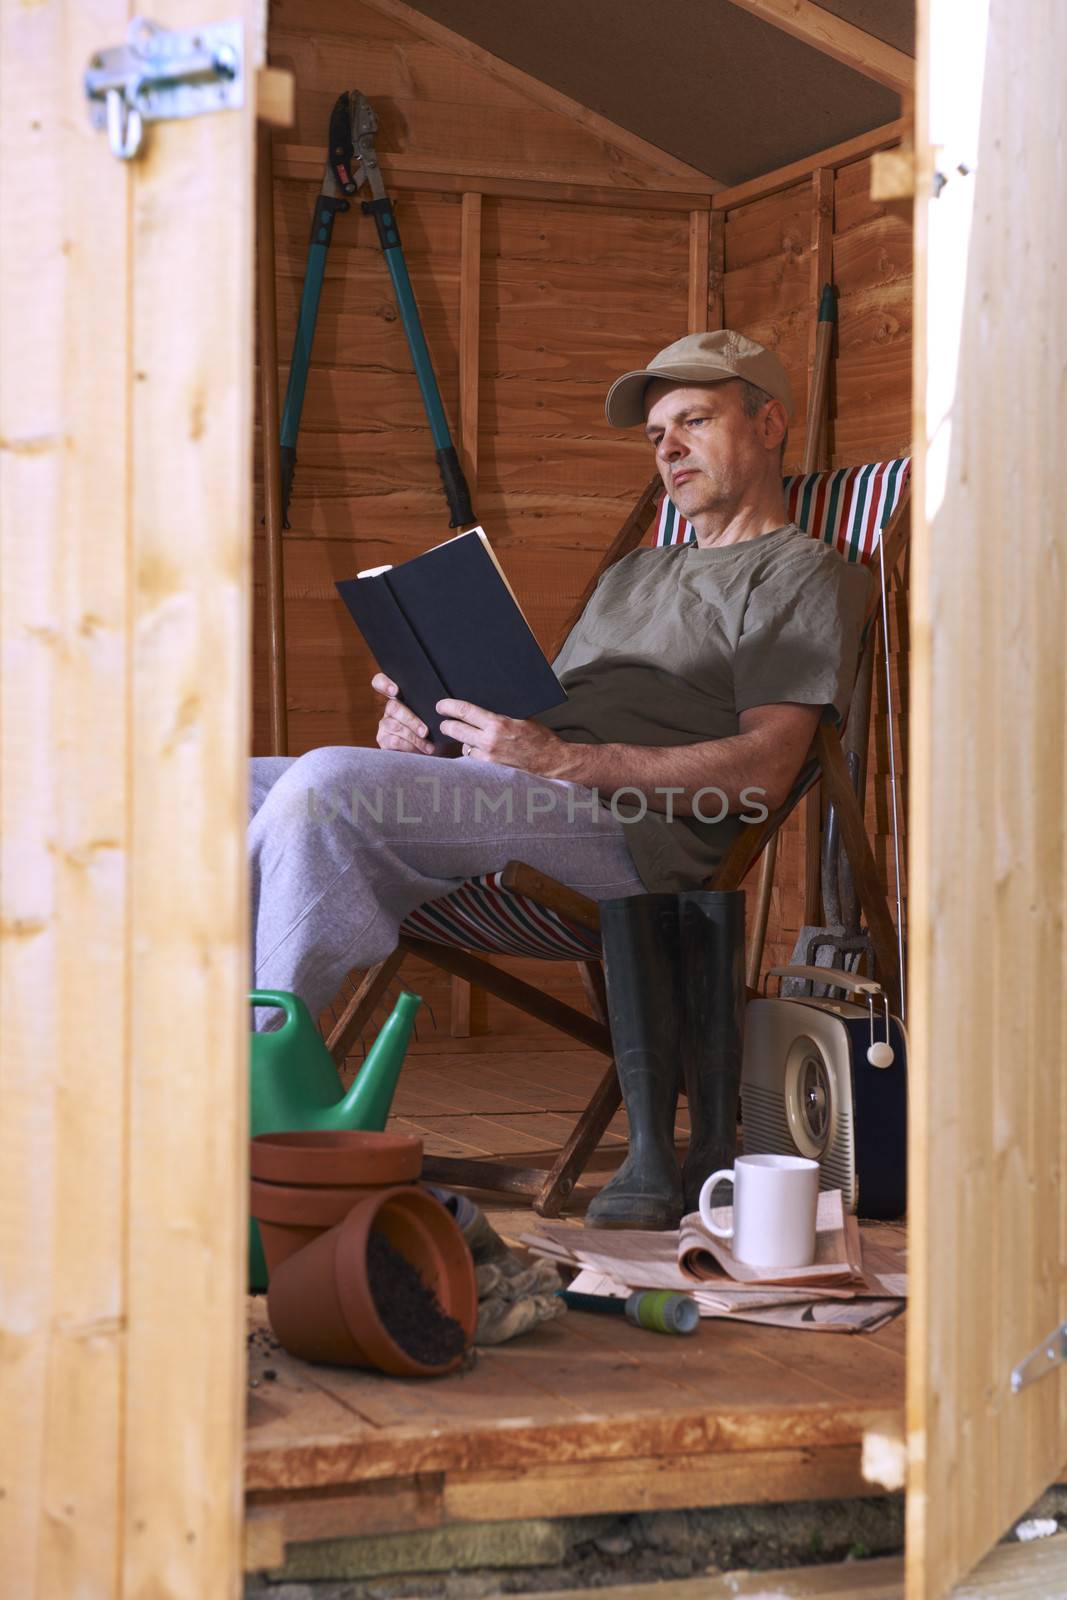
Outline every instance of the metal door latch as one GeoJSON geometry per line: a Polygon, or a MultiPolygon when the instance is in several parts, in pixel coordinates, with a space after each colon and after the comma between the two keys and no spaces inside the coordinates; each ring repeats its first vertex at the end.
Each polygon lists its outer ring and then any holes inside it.
{"type": "Polygon", "coordinates": [[[1011,1372],[1011,1388],[1013,1393],[1017,1393],[1067,1361],[1067,1322],[1057,1328],[1019,1363],[1011,1372]]]}
{"type": "Polygon", "coordinates": [[[183,30],[169,30],[142,16],[130,21],[125,44],[96,53],[86,70],[84,82],[92,127],[107,129],[111,152],[120,159],[131,160],[143,146],[144,124],[154,121],[193,117],[212,111],[241,107],[244,102],[243,30],[239,20],[183,30]]]}

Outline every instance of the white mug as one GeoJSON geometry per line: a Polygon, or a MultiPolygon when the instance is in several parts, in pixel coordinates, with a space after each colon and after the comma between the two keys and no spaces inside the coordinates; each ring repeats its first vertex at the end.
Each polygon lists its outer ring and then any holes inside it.
{"type": "Polygon", "coordinates": [[[753,1154],[737,1157],[734,1168],[715,1171],[703,1184],[699,1199],[699,1211],[705,1227],[715,1237],[731,1241],[735,1260],[755,1267],[800,1267],[812,1264],[815,1256],[817,1206],[820,1168],[817,1160],[778,1154],[753,1154]],[[711,1198],[717,1183],[731,1181],[734,1191],[733,1228],[723,1228],[713,1220],[711,1198]]]}

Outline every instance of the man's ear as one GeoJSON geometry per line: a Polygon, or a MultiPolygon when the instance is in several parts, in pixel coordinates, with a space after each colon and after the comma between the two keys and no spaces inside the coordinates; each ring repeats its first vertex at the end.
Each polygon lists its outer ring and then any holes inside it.
{"type": "Polygon", "coordinates": [[[776,399],[771,399],[764,407],[759,418],[761,441],[767,450],[777,450],[785,440],[788,430],[788,414],[783,403],[776,399]]]}

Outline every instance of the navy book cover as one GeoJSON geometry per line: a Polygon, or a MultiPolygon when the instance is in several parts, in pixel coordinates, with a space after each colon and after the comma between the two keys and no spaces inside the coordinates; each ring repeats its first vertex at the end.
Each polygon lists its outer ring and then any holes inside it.
{"type": "Polygon", "coordinates": [[[567,696],[528,625],[484,533],[479,527],[396,566],[381,568],[335,584],[381,670],[398,685],[401,699],[425,722],[436,745],[445,745],[435,704],[444,697],[464,699],[501,715],[524,719],[564,702],[567,696]]]}

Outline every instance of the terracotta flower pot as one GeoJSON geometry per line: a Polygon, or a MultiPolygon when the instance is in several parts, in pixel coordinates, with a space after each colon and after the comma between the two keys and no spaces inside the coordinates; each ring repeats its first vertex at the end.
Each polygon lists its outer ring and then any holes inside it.
{"type": "Polygon", "coordinates": [[[264,1183],[253,1179],[250,1188],[250,1211],[258,1224],[268,1275],[272,1275],[281,1262],[329,1228],[342,1220],[359,1198],[382,1191],[380,1184],[369,1190],[358,1186],[330,1187],[303,1187],[264,1183]]]}
{"type": "Polygon", "coordinates": [[[371,1233],[382,1234],[433,1291],[442,1310],[461,1325],[467,1347],[473,1338],[477,1319],[477,1293],[472,1258],[457,1224],[437,1199],[417,1189],[395,1188],[358,1200],[341,1223],[320,1234],[271,1272],[267,1311],[276,1337],[291,1354],[310,1361],[377,1368],[395,1376],[436,1376],[454,1369],[462,1359],[463,1349],[438,1365],[417,1359],[398,1343],[382,1318],[372,1292],[366,1257],[371,1233]]]}
{"type": "Polygon", "coordinates": [[[258,1224],[268,1276],[289,1256],[299,1250],[325,1230],[342,1221],[357,1200],[406,1182],[415,1183],[422,1169],[422,1141],[414,1136],[340,1131],[315,1131],[259,1135],[251,1141],[250,1213],[258,1224]]]}
{"type": "Polygon", "coordinates": [[[362,1187],[391,1185],[417,1179],[422,1169],[423,1141],[413,1135],[345,1130],[314,1130],[260,1134],[251,1140],[251,1177],[266,1182],[290,1185],[336,1186],[355,1184],[362,1187]]]}

